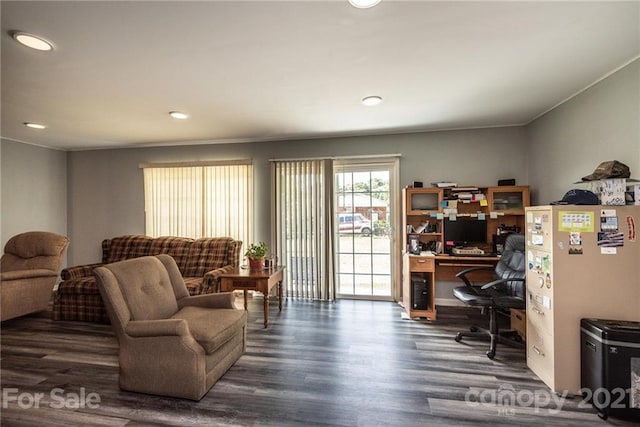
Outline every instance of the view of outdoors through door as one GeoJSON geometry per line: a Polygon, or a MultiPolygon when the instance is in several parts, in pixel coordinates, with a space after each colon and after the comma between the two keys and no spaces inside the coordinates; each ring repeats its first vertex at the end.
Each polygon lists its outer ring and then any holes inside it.
{"type": "Polygon", "coordinates": [[[336,247],[337,258],[336,265],[337,296],[346,298],[391,299],[392,269],[391,210],[390,179],[391,171],[389,166],[376,168],[372,167],[341,165],[334,168],[336,193],[335,226],[337,232],[336,247]]]}

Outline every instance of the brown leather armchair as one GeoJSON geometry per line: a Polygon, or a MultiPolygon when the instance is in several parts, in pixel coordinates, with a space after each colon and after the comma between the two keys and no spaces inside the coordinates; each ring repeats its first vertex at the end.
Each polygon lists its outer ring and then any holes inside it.
{"type": "Polygon", "coordinates": [[[99,267],[94,270],[99,290],[120,346],[119,357],[119,384],[121,389],[145,393],[200,400],[223,374],[235,363],[245,350],[247,316],[245,311],[234,308],[234,295],[230,293],[207,294],[190,296],[176,262],[168,254],[130,259],[99,267]]]}
{"type": "Polygon", "coordinates": [[[61,267],[63,256],[70,240],[64,236],[49,232],[39,231],[32,231],[19,234],[9,239],[5,245],[4,252],[0,260],[0,269],[1,309],[0,320],[3,321],[31,313],[46,310],[51,299],[54,286],[61,267]]]}

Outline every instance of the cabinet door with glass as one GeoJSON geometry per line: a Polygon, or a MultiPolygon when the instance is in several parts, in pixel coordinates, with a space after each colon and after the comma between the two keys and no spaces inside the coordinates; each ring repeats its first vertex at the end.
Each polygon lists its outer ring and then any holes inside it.
{"type": "Polygon", "coordinates": [[[437,212],[441,212],[441,203],[443,199],[443,191],[438,188],[407,188],[405,191],[405,213],[408,215],[429,215],[437,212]]]}
{"type": "Polygon", "coordinates": [[[524,215],[524,208],[530,205],[530,197],[529,186],[503,186],[499,187],[489,187],[487,190],[487,196],[489,211],[499,213],[513,215],[524,215]]]}
{"type": "Polygon", "coordinates": [[[442,215],[441,205],[443,198],[443,193],[441,189],[435,188],[407,188],[403,190],[403,198],[404,210],[403,221],[404,233],[403,246],[404,250],[415,254],[419,254],[424,246],[435,253],[441,245],[442,237],[442,215]]]}

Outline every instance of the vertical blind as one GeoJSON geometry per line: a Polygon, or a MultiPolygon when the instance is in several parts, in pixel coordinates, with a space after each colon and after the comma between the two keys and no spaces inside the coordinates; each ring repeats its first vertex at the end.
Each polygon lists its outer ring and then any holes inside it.
{"type": "Polygon", "coordinates": [[[272,165],[274,202],[273,207],[275,252],[281,264],[287,265],[286,296],[309,299],[330,300],[335,299],[335,288],[333,275],[332,198],[332,169],[330,160],[304,160],[300,161],[274,161],[272,165]]]}
{"type": "Polygon", "coordinates": [[[145,222],[146,234],[153,237],[164,236],[177,236],[194,238],[230,236],[245,243],[252,241],[252,223],[250,219],[252,211],[252,164],[219,164],[206,166],[143,166],[145,194],[145,222]]]}

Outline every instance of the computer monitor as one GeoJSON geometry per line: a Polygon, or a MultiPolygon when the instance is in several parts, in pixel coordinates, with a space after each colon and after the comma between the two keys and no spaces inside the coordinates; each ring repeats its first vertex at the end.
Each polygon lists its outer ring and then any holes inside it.
{"type": "Polygon", "coordinates": [[[452,246],[486,244],[487,242],[487,221],[474,218],[458,218],[452,221],[448,218],[444,218],[444,235],[445,245],[452,246]]]}

